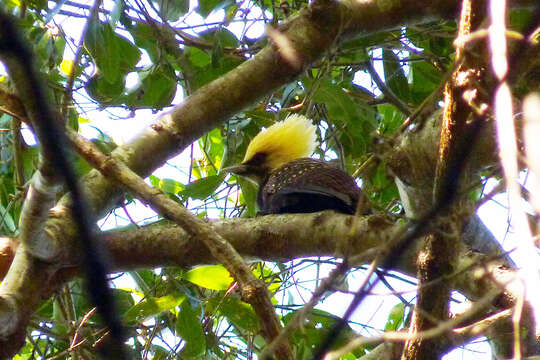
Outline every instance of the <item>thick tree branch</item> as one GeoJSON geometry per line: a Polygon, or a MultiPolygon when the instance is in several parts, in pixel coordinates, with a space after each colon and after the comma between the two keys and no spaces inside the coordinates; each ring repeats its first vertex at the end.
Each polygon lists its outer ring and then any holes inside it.
{"type": "MultiPolygon", "coordinates": [[[[298,62],[293,65],[286,62],[279,47],[273,44],[269,45],[256,56],[228,74],[202,88],[171,112],[162,116],[157,122],[134,141],[115,150],[112,156],[123,161],[138,174],[145,176],[168,159],[180,152],[199,137],[239,111],[246,108],[265,95],[299,76],[309,65],[322,56],[327,49],[345,39],[362,34],[444,18],[452,18],[456,12],[458,1],[442,1],[438,2],[407,0],[393,3],[387,8],[379,7],[379,1],[354,1],[334,2],[321,0],[315,2],[307,9],[277,29],[289,39],[298,56],[298,62]],[[154,156],[148,157],[148,152],[154,156]]],[[[53,259],[63,264],[78,263],[72,254],[81,252],[74,245],[77,238],[69,211],[70,205],[69,198],[65,196],[48,221],[47,232],[50,237],[62,243],[56,248],[61,252],[53,259]]],[[[102,215],[115,205],[121,192],[120,188],[107,180],[95,170],[85,177],[84,185],[93,213],[102,215]]],[[[481,281],[469,274],[468,285],[458,280],[459,286],[472,286],[470,296],[474,298],[493,283],[481,281]]],[[[0,343],[0,350],[14,342],[9,333],[0,343]]],[[[46,271],[36,271],[35,281],[45,280],[46,271]]],[[[35,304],[29,301],[24,311],[30,313],[35,309],[35,304]]],[[[30,258],[29,269],[37,269],[38,260],[30,258]]],[[[23,332],[26,324],[23,320],[16,329],[23,332]]],[[[266,243],[258,245],[260,250],[269,251],[266,243]]],[[[513,1],[512,4],[534,3],[534,1],[513,1]]],[[[14,269],[8,276],[14,279],[16,274],[14,269]]],[[[27,295],[35,299],[40,297],[33,293],[27,295]]],[[[491,270],[499,269],[494,265],[491,270]]],[[[466,259],[476,258],[471,256],[466,259]]]]}
{"type": "MultiPolygon", "coordinates": [[[[252,306],[259,318],[263,335],[269,344],[279,334],[282,328],[278,317],[274,310],[269,293],[264,282],[254,276],[249,267],[234,248],[208,224],[162,192],[152,187],[120,161],[101,152],[94,144],[68,129],[68,136],[78,153],[105,176],[118,183],[125,189],[164,216],[172,220],[179,225],[191,236],[194,241],[202,241],[213,256],[228,269],[238,283],[243,297],[252,306]]],[[[288,342],[282,342],[276,350],[277,358],[283,360],[293,360],[292,352],[288,342]]]]}
{"type": "Polygon", "coordinates": [[[0,339],[9,339],[9,341],[0,341],[0,359],[4,359],[11,358],[24,344],[28,320],[42,299],[43,294],[50,294],[49,281],[56,270],[52,268],[47,264],[35,259],[27,252],[23,246],[19,246],[16,252],[8,273],[2,282],[2,290],[0,300],[0,339]]]}
{"type": "MultiPolygon", "coordinates": [[[[425,287],[426,283],[433,282],[454,272],[456,259],[448,254],[454,254],[458,244],[460,231],[464,224],[464,218],[458,214],[463,202],[456,192],[463,173],[462,159],[463,153],[469,151],[478,134],[479,122],[485,119],[475,118],[471,123],[471,109],[462,96],[473,87],[472,79],[464,83],[458,80],[468,74],[470,78],[474,72],[478,77],[485,75],[467,59],[464,47],[457,47],[455,61],[457,66],[450,80],[446,83],[444,92],[445,104],[443,112],[438,155],[433,190],[433,204],[451,202],[452,206],[444,210],[442,217],[433,228],[433,232],[426,237],[424,247],[418,254],[418,276],[419,284],[416,303],[409,331],[411,339],[406,343],[402,359],[439,359],[444,352],[439,338],[427,338],[417,335],[436,326],[438,322],[448,319],[450,294],[453,287],[451,279],[436,282],[433,286],[425,287]]],[[[485,3],[481,0],[463,0],[457,37],[465,37],[478,27],[485,14],[485,3]]]]}
{"type": "MultiPolygon", "coordinates": [[[[51,251],[41,255],[37,250],[52,250],[52,254],[56,253],[52,238],[41,236],[49,206],[54,200],[55,193],[54,188],[62,179],[72,198],[72,211],[80,240],[79,244],[86,254],[84,264],[86,279],[86,284],[91,298],[103,320],[109,329],[111,346],[103,347],[103,355],[120,359],[127,359],[123,342],[123,329],[115,310],[115,306],[107,283],[104,257],[102,255],[100,246],[94,237],[92,216],[89,212],[74,171],[68,159],[66,137],[51,106],[48,92],[33,62],[33,55],[20,35],[13,19],[0,9],[0,55],[20,97],[25,97],[24,108],[40,144],[40,154],[43,155],[39,170],[34,178],[23,209],[21,220],[30,221],[36,220],[37,226],[26,224],[22,228],[23,243],[16,254],[29,252],[34,256],[43,257],[50,260],[51,251]],[[32,247],[29,240],[32,236],[40,238],[40,247],[32,247]]],[[[9,302],[12,294],[20,301],[22,296],[35,296],[36,292],[17,291],[19,285],[5,280],[0,286],[1,299],[9,302]]],[[[5,322],[1,323],[2,332],[9,332],[20,322],[15,320],[15,325],[5,322]]],[[[31,268],[30,260],[22,263],[22,272],[31,268]]],[[[7,279],[11,278],[15,269],[10,268],[7,279]]]]}
{"type": "MultiPolygon", "coordinates": [[[[274,215],[250,219],[225,219],[211,223],[214,230],[229,241],[241,255],[247,258],[277,261],[306,256],[341,256],[343,249],[347,249],[349,256],[363,254],[366,263],[373,259],[379,246],[385,246],[385,241],[395,237],[396,232],[402,231],[402,225],[397,225],[381,216],[376,215],[357,220],[355,234],[351,236],[350,227],[353,217],[332,212],[309,214],[274,215]]],[[[108,231],[102,235],[113,261],[113,271],[122,271],[145,267],[176,265],[188,267],[204,264],[211,264],[217,261],[202,243],[194,239],[178,226],[165,222],[161,222],[138,229],[129,228],[108,231]]],[[[502,291],[501,284],[508,284],[515,276],[515,271],[504,266],[504,262],[489,260],[490,257],[477,253],[473,253],[463,244],[455,255],[458,261],[454,288],[473,300],[481,299],[487,292],[502,291]]],[[[415,261],[415,251],[411,249],[393,269],[414,276],[416,272],[415,261]]],[[[508,287],[505,292],[498,296],[492,304],[494,308],[503,309],[511,305],[514,297],[512,287],[508,287]]],[[[57,276],[49,282],[58,286],[80,272],[77,268],[62,270],[57,276]]],[[[28,273],[28,281],[33,281],[36,285],[49,283],[43,276],[43,271],[28,273]]],[[[24,303],[25,311],[32,312],[32,304],[24,303]]],[[[15,279],[20,282],[24,277],[15,279]]]]}
{"type": "MultiPolygon", "coordinates": [[[[385,8],[379,7],[376,1],[350,2],[318,1],[276,29],[286,37],[298,61],[291,65],[282,55],[280,47],[271,43],[255,56],[227,74],[198,90],[172,111],[161,116],[156,123],[147,129],[132,142],[116,149],[112,155],[121,160],[139,175],[145,177],[168,159],[182,151],[194,141],[236,113],[248,107],[267,94],[298,77],[310,65],[322,56],[327,49],[343,40],[362,34],[391,29],[408,24],[419,23],[439,18],[452,18],[456,12],[458,1],[444,1],[440,2],[407,0],[396,3],[394,7],[385,8]],[[148,157],[147,153],[152,153],[153,157],[148,157]]],[[[91,205],[98,215],[103,215],[115,205],[119,195],[119,189],[105,179],[94,170],[84,178],[85,187],[92,190],[88,192],[91,205]]],[[[66,198],[61,204],[66,204],[66,198]]]]}

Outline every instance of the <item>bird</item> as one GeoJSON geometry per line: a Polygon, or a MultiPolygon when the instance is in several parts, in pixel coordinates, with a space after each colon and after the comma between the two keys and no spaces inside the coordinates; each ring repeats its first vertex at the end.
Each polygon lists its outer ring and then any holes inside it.
{"type": "Polygon", "coordinates": [[[358,186],[354,178],[344,171],[327,162],[308,157],[314,152],[317,145],[316,126],[305,116],[298,114],[290,114],[285,120],[277,122],[257,134],[248,145],[243,161],[239,164],[222,169],[222,172],[232,173],[246,178],[258,185],[257,203],[260,215],[292,213],[308,213],[331,210],[347,214],[368,214],[367,203],[362,191],[358,186]]]}

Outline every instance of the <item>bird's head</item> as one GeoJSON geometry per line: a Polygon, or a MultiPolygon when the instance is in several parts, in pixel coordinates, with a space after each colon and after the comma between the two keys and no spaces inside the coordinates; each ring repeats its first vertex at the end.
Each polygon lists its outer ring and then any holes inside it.
{"type": "Polygon", "coordinates": [[[299,158],[311,156],[317,144],[316,127],[309,119],[302,115],[293,114],[288,116],[285,120],[278,122],[257,134],[249,144],[244,158],[241,164],[222,169],[224,171],[244,176],[259,184],[261,184],[270,172],[289,162],[299,158]]]}

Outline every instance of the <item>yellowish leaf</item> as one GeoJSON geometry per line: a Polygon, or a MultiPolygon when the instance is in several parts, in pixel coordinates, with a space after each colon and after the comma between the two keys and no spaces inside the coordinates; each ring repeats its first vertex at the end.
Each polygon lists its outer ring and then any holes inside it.
{"type": "Polygon", "coordinates": [[[61,64],[60,66],[60,70],[66,75],[69,76],[72,74],[74,66],[74,64],[73,60],[68,60],[64,59],[61,64]]]}

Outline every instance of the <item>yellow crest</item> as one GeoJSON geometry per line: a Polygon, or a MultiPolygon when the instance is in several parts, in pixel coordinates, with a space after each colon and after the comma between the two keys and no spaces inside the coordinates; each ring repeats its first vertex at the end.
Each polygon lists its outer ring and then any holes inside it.
{"type": "Polygon", "coordinates": [[[313,152],[317,144],[316,128],[307,117],[297,114],[291,114],[284,120],[276,123],[256,135],[248,146],[243,162],[250,160],[256,154],[261,152],[267,154],[266,162],[271,169],[276,169],[282,165],[298,158],[309,157],[313,152]]]}

